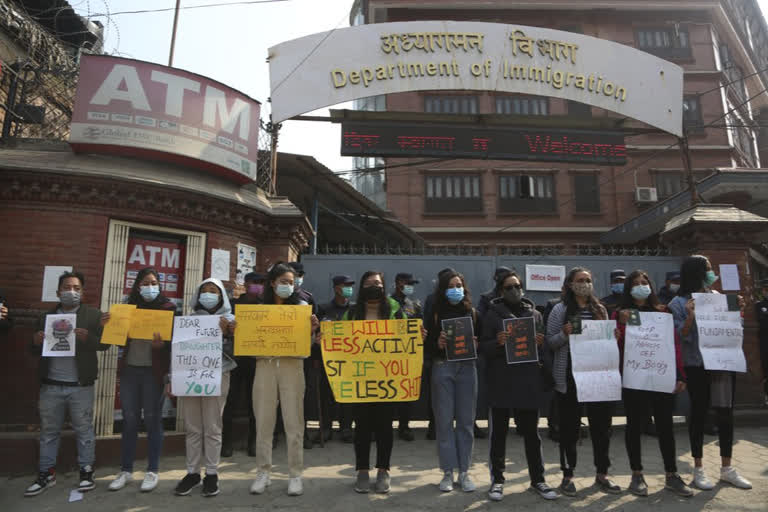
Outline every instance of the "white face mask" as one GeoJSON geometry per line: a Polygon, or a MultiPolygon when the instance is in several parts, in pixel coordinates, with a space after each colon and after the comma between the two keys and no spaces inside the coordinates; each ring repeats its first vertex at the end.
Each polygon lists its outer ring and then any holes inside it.
{"type": "Polygon", "coordinates": [[[211,310],[219,303],[220,297],[217,293],[203,292],[205,293],[200,293],[199,300],[200,304],[206,309],[211,310]]]}
{"type": "Polygon", "coordinates": [[[295,280],[295,286],[296,288],[300,288],[302,286],[303,282],[303,277],[297,277],[295,280]]]}
{"type": "Polygon", "coordinates": [[[672,293],[676,293],[679,291],[680,287],[680,285],[678,284],[671,284],[669,285],[669,289],[672,293]]]}
{"type": "Polygon", "coordinates": [[[289,298],[293,294],[294,290],[294,286],[287,284],[278,284],[276,288],[275,292],[280,298],[285,299],[289,298]]]}

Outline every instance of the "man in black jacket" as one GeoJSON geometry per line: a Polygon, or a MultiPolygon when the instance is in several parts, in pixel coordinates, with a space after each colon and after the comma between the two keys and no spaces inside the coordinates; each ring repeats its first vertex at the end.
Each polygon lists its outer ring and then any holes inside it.
{"type": "Polygon", "coordinates": [[[39,472],[36,481],[26,489],[25,496],[36,496],[56,483],[55,466],[62,427],[68,411],[77,440],[80,479],[77,488],[82,492],[94,489],[93,466],[95,455],[95,438],[93,426],[94,385],[98,372],[98,363],[96,352],[106,350],[109,346],[100,343],[103,326],[110,317],[98,309],[82,303],[85,283],[83,275],[78,272],[65,272],[59,277],[57,295],[60,301],[55,308],[40,317],[37,330],[29,347],[31,352],[40,357],[39,374],[41,384],[39,400],[39,409],[41,418],[39,472]],[[46,323],[46,317],[50,314],[76,314],[75,337],[75,356],[42,357],[46,323]]]}

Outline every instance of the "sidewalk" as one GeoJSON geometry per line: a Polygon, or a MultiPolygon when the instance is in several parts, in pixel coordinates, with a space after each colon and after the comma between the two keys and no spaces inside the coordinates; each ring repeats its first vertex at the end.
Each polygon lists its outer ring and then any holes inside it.
{"type": "MultiPolygon", "coordinates": [[[[96,512],[217,509],[230,511],[261,510],[387,511],[409,512],[416,511],[505,510],[529,507],[538,511],[564,510],[572,507],[582,511],[622,510],[634,511],[654,509],[675,511],[724,510],[735,512],[768,510],[768,426],[737,425],[734,464],[753,484],[754,490],[745,491],[721,484],[712,491],[697,491],[692,499],[679,498],[663,489],[663,468],[656,438],[644,436],[643,447],[645,471],[650,496],[642,499],[628,494],[606,495],[591,487],[594,480],[590,440],[582,440],[575,482],[579,490],[578,498],[564,498],[548,503],[527,490],[528,480],[522,441],[512,430],[508,438],[505,498],[500,504],[488,501],[486,494],[489,482],[487,464],[488,440],[476,440],[471,474],[479,489],[473,493],[440,493],[437,486],[441,476],[437,468],[436,443],[425,439],[425,429],[416,429],[417,441],[409,443],[396,439],[392,460],[392,492],[388,495],[358,495],[352,489],[354,475],[352,446],[335,439],[323,447],[305,451],[304,495],[295,499],[285,495],[287,484],[285,443],[282,439],[275,451],[272,485],[263,496],[249,495],[249,487],[255,474],[254,459],[241,452],[222,462],[220,469],[221,494],[213,498],[202,498],[197,488],[189,497],[175,497],[172,492],[177,481],[184,476],[184,457],[164,457],[161,462],[160,484],[153,493],[139,493],[137,480],[120,492],[108,492],[107,487],[117,467],[96,467],[97,489],[84,495],[83,501],[67,504],[70,490],[77,482],[77,472],[59,473],[57,486],[34,498],[23,498],[23,492],[35,476],[0,479],[0,510],[6,512],[19,510],[96,512]]],[[[611,447],[613,477],[623,487],[628,486],[630,473],[623,440],[624,427],[615,427],[611,447]]],[[[560,482],[558,444],[544,438],[543,447],[548,484],[555,486],[560,482]]],[[[688,482],[692,471],[686,430],[677,425],[676,432],[680,474],[688,482]]],[[[711,479],[719,477],[719,456],[716,437],[706,436],[705,441],[705,466],[711,479]]],[[[139,481],[144,473],[137,472],[133,475],[139,481]]],[[[539,429],[543,437],[547,430],[539,429]]]]}

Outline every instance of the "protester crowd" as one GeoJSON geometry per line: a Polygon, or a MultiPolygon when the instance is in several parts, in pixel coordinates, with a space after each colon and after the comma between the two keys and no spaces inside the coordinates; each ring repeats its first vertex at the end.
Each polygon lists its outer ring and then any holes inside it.
{"type": "MultiPolygon", "coordinates": [[[[547,500],[579,494],[573,479],[577,464],[582,415],[587,417],[593,451],[596,487],[607,493],[624,492],[611,476],[609,450],[617,401],[579,402],[569,346],[582,321],[615,319],[617,328],[614,334],[622,358],[627,324],[637,312],[670,312],[674,320],[674,335],[661,341],[676,352],[675,387],[671,393],[623,388],[622,401],[627,420],[625,443],[632,477],[627,491],[645,497],[649,491],[643,475],[641,437],[652,417],[664,465],[666,489],[685,498],[715,487],[704,468],[703,437],[708,410],[713,410],[719,437],[720,481],[748,490],[752,484],[733,467],[735,373],[705,370],[698,339],[693,293],[718,293],[711,288],[718,279],[705,255],[686,257],[679,270],[667,272],[665,286],[657,290],[645,270],[612,271],[610,296],[600,299],[594,293],[594,274],[581,266],[568,271],[559,298],[538,306],[526,296],[523,277],[503,266],[494,273],[495,286],[475,302],[463,274],[450,267],[437,273],[434,290],[423,303],[414,297],[414,286],[420,282],[410,273],[397,273],[391,294],[387,295],[385,276],[374,269],[363,274],[358,285],[348,274],[332,277],[332,299],[322,305],[303,287],[304,269],[300,262],[274,264],[266,274],[253,272],[245,276],[245,293],[231,301],[221,281],[208,278],[198,285],[193,315],[217,315],[223,336],[221,396],[181,397],[186,439],[186,476],[175,486],[175,494],[187,495],[200,485],[204,497],[220,493],[218,474],[219,457],[231,457],[236,444],[232,419],[243,397],[250,402],[246,447],[257,471],[250,492],[262,495],[271,484],[272,454],[277,438],[284,434],[289,478],[288,495],[302,495],[303,452],[336,436],[353,446],[356,475],[353,487],[358,493],[389,493],[395,419],[399,438],[409,443],[415,436],[409,424],[413,402],[336,403],[322,362],[320,322],[420,318],[423,322],[423,392],[430,412],[427,438],[436,440],[440,492],[477,489],[469,474],[475,437],[490,435],[488,498],[497,501],[503,498],[507,436],[512,418],[524,444],[531,490],[547,500]],[[252,304],[311,306],[312,353],[308,358],[234,356],[233,344],[238,306],[252,304]],[[690,398],[689,441],[694,464],[692,479],[685,480],[678,472],[673,422],[674,394],[687,392],[690,398]],[[534,321],[538,361],[509,365],[504,351],[509,337],[504,320],[527,317],[534,321]],[[447,336],[442,321],[469,316],[478,358],[454,361],[446,357],[447,336]],[[540,409],[550,412],[550,435],[559,442],[562,479],[556,488],[546,484],[539,426],[540,409]],[[309,433],[304,412],[316,408],[320,422],[318,431],[309,433]],[[370,444],[376,444],[375,480],[371,482],[370,444]],[[489,434],[477,427],[476,419],[488,415],[489,434]],[[332,431],[333,419],[339,422],[338,434],[332,431]]],[[[32,497],[55,485],[57,452],[64,422],[68,415],[77,438],[80,492],[94,490],[95,435],[93,425],[94,383],[98,376],[97,353],[111,347],[99,341],[111,315],[86,304],[86,276],[76,271],[63,273],[58,280],[58,304],[46,314],[76,314],[76,354],[71,357],[41,357],[46,315],[42,316],[28,349],[40,358],[40,455],[37,479],[24,492],[32,497]]],[[[127,339],[119,354],[120,395],[122,407],[121,468],[107,488],[115,492],[132,483],[140,422],[147,433],[148,451],[141,492],[156,489],[163,442],[162,404],[172,396],[169,381],[171,346],[157,333],[150,339],[127,339]]],[[[162,294],[156,269],[141,269],[125,302],[139,308],[178,312],[174,303],[162,294]]],[[[768,282],[760,282],[763,300],[756,303],[764,375],[768,375],[768,282]]],[[[0,306],[0,328],[12,328],[6,303],[0,306]]],[[[738,307],[743,314],[745,300],[739,296],[738,307]]]]}

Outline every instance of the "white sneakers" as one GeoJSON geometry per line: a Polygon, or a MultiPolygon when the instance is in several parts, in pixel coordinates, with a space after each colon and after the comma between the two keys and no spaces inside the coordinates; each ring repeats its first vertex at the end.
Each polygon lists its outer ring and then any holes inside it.
{"type": "Polygon", "coordinates": [[[111,491],[116,491],[124,488],[127,483],[133,480],[132,472],[121,471],[111,483],[109,484],[108,489],[111,491]]]}
{"type": "Polygon", "coordinates": [[[301,477],[290,477],[287,493],[290,496],[299,496],[303,494],[303,486],[301,477]]]}
{"type": "Polygon", "coordinates": [[[453,471],[445,471],[442,479],[439,484],[440,491],[445,492],[449,492],[453,490],[453,486],[454,482],[453,477],[453,471]]]}
{"type": "Polygon", "coordinates": [[[265,492],[266,488],[271,485],[270,477],[268,472],[262,471],[258,471],[256,477],[251,486],[250,490],[251,494],[261,494],[265,492]]]}
{"type": "Polygon", "coordinates": [[[140,487],[141,492],[149,492],[153,490],[157,487],[159,479],[157,473],[151,472],[147,472],[144,478],[140,487]]]}
{"type": "Polygon", "coordinates": [[[693,478],[692,485],[698,489],[703,490],[712,490],[715,486],[713,482],[707,477],[703,469],[704,468],[694,468],[693,478]]]}
{"type": "Polygon", "coordinates": [[[476,489],[476,485],[471,479],[467,472],[463,472],[459,474],[459,483],[463,492],[474,492],[476,489]]]}
{"type": "Polygon", "coordinates": [[[724,482],[729,483],[734,486],[741,489],[752,489],[752,484],[738,473],[736,469],[731,466],[726,467],[722,467],[721,470],[720,480],[724,482]]]}

